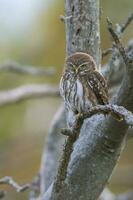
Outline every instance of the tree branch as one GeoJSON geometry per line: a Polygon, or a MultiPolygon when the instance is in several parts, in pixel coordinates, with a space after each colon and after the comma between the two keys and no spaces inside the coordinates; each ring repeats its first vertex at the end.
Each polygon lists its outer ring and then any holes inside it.
{"type": "Polygon", "coordinates": [[[109,48],[105,50],[102,52],[102,59],[106,56],[112,53],[113,49],[111,48],[109,48]]]}
{"type": "MultiPolygon", "coordinates": [[[[109,94],[111,97],[116,94],[117,94],[119,89],[125,73],[125,65],[121,56],[117,49],[115,48],[116,49],[112,52],[112,56],[108,63],[103,66],[102,69],[102,73],[103,75],[106,79],[108,83],[109,90],[109,94]]],[[[132,57],[133,53],[133,40],[130,40],[126,48],[126,52],[128,56],[128,57],[132,57]]]]}
{"type": "Polygon", "coordinates": [[[31,98],[35,98],[49,96],[59,96],[59,91],[58,87],[48,85],[44,84],[28,84],[30,85],[21,86],[14,89],[9,90],[5,91],[1,91],[0,94],[0,106],[5,106],[3,105],[11,104],[26,100],[31,98]]]}
{"type": "MultiPolygon", "coordinates": [[[[84,122],[82,128],[80,126],[80,124],[78,124],[79,129],[76,129],[76,134],[77,136],[80,128],[81,128],[81,131],[79,139],[76,142],[75,137],[69,137],[65,146],[71,148],[65,148],[64,156],[62,158],[61,163],[64,162],[64,167],[60,171],[60,165],[53,187],[52,185],[43,197],[43,199],[50,200],[62,199],[67,200],[77,199],[78,200],[82,200],[86,199],[91,200],[97,199],[107,182],[118,160],[123,148],[124,143],[126,142],[127,136],[127,131],[128,127],[125,121],[118,122],[110,117],[105,118],[100,115],[98,116],[94,116],[84,122]],[[69,161],[68,167],[66,167],[66,162],[65,158],[70,158],[69,161]],[[71,144],[75,141],[73,148],[71,144]]],[[[126,73],[119,92],[117,98],[113,101],[120,105],[124,105],[129,110],[133,111],[133,78],[132,80],[133,74],[132,67],[133,69],[132,61],[128,57],[118,38],[112,34],[116,45],[124,59],[126,66],[126,73]]]]}
{"type": "Polygon", "coordinates": [[[66,16],[60,15],[60,19],[62,22],[66,22],[66,20],[68,20],[72,18],[72,15],[68,16],[66,16]]]}
{"type": "Polygon", "coordinates": [[[133,14],[132,12],[130,16],[129,16],[124,24],[120,26],[119,32],[117,31],[118,34],[122,34],[131,23],[133,20],[133,14]]]}
{"type": "Polygon", "coordinates": [[[109,31],[117,47],[117,48],[119,51],[122,57],[125,64],[125,65],[129,67],[130,60],[129,59],[125,50],[120,41],[118,36],[113,29],[113,27],[112,22],[108,19],[110,18],[107,18],[108,28],[109,31]]]}
{"type": "MultiPolygon", "coordinates": [[[[105,54],[111,51],[112,48],[112,51],[112,56],[108,63],[103,67],[102,68],[102,73],[106,78],[108,82],[109,88],[109,92],[110,96],[112,96],[118,92],[120,85],[124,76],[125,70],[125,63],[123,61],[122,57],[119,52],[114,42],[113,45],[111,49],[106,51],[105,50],[105,54]]],[[[114,33],[117,33],[118,40],[119,38],[126,29],[131,22],[132,22],[133,18],[133,14],[129,16],[129,17],[123,25],[123,27],[121,24],[121,26],[117,24],[116,28],[115,29],[114,33]],[[121,28],[124,27],[126,28],[121,28]]],[[[125,50],[126,53],[128,58],[130,59],[130,56],[132,59],[133,51],[133,41],[131,40],[130,40],[125,50]]],[[[111,23],[110,24],[112,27],[111,23]]]]}
{"type": "MultiPolygon", "coordinates": [[[[38,178],[37,176],[35,180],[32,180],[34,181],[30,184],[25,184],[21,186],[11,177],[7,176],[6,176],[0,179],[0,185],[9,185],[17,191],[15,192],[23,192],[29,189],[30,189],[30,200],[35,200],[36,198],[36,193],[40,192],[38,190],[37,180],[38,182],[38,178]]],[[[5,197],[6,193],[6,191],[1,190],[0,193],[0,199],[5,197]]]]}
{"type": "Polygon", "coordinates": [[[9,62],[1,64],[0,65],[0,70],[2,71],[6,71],[20,74],[24,74],[38,76],[51,76],[55,74],[55,70],[54,67],[46,67],[48,68],[41,67],[25,66],[19,64],[15,62],[9,62]]]}
{"type": "MultiPolygon", "coordinates": [[[[116,26],[116,30],[115,30],[118,35],[121,36],[127,28],[131,23],[133,20],[133,12],[127,19],[125,23],[122,24],[124,25],[121,25],[117,24],[116,26]]],[[[106,56],[114,51],[115,51],[115,46],[111,47],[113,48],[108,48],[108,49],[102,52],[102,59],[106,56]]]]}
{"type": "Polygon", "coordinates": [[[0,179],[0,184],[7,184],[14,188],[17,192],[23,192],[30,188],[30,184],[26,184],[22,186],[21,186],[16,182],[14,181],[12,177],[9,177],[7,176],[0,179]]]}
{"type": "Polygon", "coordinates": [[[51,184],[55,176],[56,171],[58,166],[59,159],[61,152],[61,146],[63,145],[65,137],[64,139],[64,137],[60,132],[61,129],[66,126],[66,116],[65,112],[64,105],[61,105],[54,117],[52,123],[50,127],[51,127],[48,134],[48,138],[44,149],[42,158],[40,171],[41,185],[40,183],[41,190],[41,194],[45,194],[44,193],[48,188],[51,184]]]}

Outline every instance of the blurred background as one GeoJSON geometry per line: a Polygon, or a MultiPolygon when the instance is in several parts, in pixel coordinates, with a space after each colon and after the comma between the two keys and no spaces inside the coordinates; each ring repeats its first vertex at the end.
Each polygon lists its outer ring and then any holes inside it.
{"type": "MultiPolygon", "coordinates": [[[[62,70],[65,54],[65,33],[64,24],[60,21],[59,16],[64,14],[64,1],[54,0],[0,0],[0,64],[1,64],[7,61],[14,60],[23,65],[44,66],[54,66],[56,70],[56,75],[47,78],[42,76],[35,77],[27,75],[22,75],[0,71],[0,90],[11,89],[18,86],[30,83],[49,83],[54,85],[58,85],[62,70]]],[[[61,99],[58,97],[47,98],[47,97],[39,99],[29,100],[16,104],[0,107],[0,177],[6,176],[6,175],[14,177],[20,184],[30,182],[37,173],[40,165],[41,156],[48,130],[54,114],[60,105],[61,99]]],[[[124,22],[133,9],[133,0],[115,0],[109,1],[105,0],[101,0],[102,13],[101,22],[101,29],[102,49],[110,48],[110,38],[106,26],[106,17],[108,16],[115,24],[115,22],[119,23],[124,22]]],[[[128,189],[133,189],[133,158],[132,154],[133,148],[133,141],[129,141],[129,142],[112,177],[110,185],[109,185],[113,192],[119,193],[128,189]]],[[[5,199],[15,200],[19,199],[20,200],[26,199],[26,194],[17,194],[9,187],[5,189],[9,191],[5,199]]],[[[123,39],[125,44],[132,36],[132,31],[133,27],[130,26],[125,33],[123,39]]]]}

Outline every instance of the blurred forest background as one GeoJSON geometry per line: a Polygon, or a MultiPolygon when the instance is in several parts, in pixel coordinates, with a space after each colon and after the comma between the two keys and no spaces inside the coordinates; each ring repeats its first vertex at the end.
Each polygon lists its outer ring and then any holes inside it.
{"type": "MultiPolygon", "coordinates": [[[[0,64],[1,64],[7,61],[14,60],[23,65],[48,66],[54,66],[56,70],[56,75],[47,78],[42,76],[38,77],[5,72],[0,72],[0,90],[10,89],[18,86],[30,83],[48,83],[56,85],[59,83],[65,56],[65,31],[64,24],[60,21],[59,16],[64,14],[64,1],[56,0],[0,0],[0,64]]],[[[5,175],[11,176],[20,183],[24,183],[31,182],[32,178],[37,174],[40,165],[41,155],[45,142],[46,137],[50,124],[54,114],[60,105],[61,99],[58,97],[49,98],[47,97],[39,99],[29,100],[16,104],[0,107],[0,177],[7,176],[5,175]]],[[[102,49],[110,48],[111,41],[106,26],[106,17],[108,16],[114,22],[119,23],[124,22],[133,9],[133,0],[115,0],[109,1],[105,0],[101,0],[102,13],[101,22],[101,29],[102,49]]],[[[115,192],[125,191],[127,189],[133,189],[133,158],[132,154],[133,150],[133,141],[130,141],[121,158],[119,164],[114,173],[109,186],[115,192]]],[[[10,188],[6,187],[9,192],[6,199],[26,199],[26,194],[18,194],[10,188]]],[[[133,26],[131,25],[127,30],[124,35],[123,41],[125,42],[133,36],[132,34],[133,26]]]]}

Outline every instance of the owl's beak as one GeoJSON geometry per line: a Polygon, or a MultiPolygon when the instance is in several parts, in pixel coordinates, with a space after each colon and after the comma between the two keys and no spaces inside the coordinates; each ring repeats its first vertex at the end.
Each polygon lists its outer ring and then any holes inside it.
{"type": "Polygon", "coordinates": [[[78,72],[78,68],[76,68],[75,72],[76,70],[76,75],[78,72]]]}

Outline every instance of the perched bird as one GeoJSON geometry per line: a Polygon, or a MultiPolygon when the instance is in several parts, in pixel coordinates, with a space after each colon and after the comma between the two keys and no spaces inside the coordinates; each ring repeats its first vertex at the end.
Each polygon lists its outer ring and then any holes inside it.
{"type": "Polygon", "coordinates": [[[94,61],[93,57],[88,54],[81,52],[77,52],[71,55],[66,59],[64,71],[60,81],[60,93],[64,100],[68,113],[68,117],[67,122],[68,122],[68,126],[71,127],[74,119],[74,116],[79,113],[85,112],[86,111],[91,107],[99,104],[103,105],[108,104],[108,92],[107,85],[106,81],[100,72],[97,70],[95,61],[94,61]]]}

